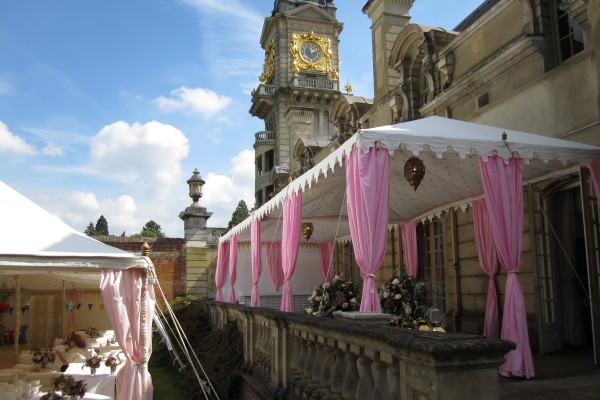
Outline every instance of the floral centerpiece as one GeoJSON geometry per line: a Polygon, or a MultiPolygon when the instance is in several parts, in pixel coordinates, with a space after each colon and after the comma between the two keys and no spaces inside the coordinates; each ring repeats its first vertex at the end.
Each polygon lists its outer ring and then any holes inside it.
{"type": "Polygon", "coordinates": [[[85,367],[89,367],[91,371],[91,374],[94,375],[96,371],[96,369],[100,367],[103,359],[99,356],[95,355],[94,356],[86,360],[82,369],[85,367]]]}
{"type": "Polygon", "coordinates": [[[89,338],[95,338],[100,337],[100,334],[97,328],[91,326],[87,328],[84,331],[88,337],[89,338]]]}
{"type": "Polygon", "coordinates": [[[406,270],[403,268],[393,274],[378,290],[381,303],[382,312],[392,314],[393,316],[389,324],[407,327],[412,327],[417,319],[423,317],[425,313],[426,307],[424,303],[425,295],[425,283],[418,281],[409,275],[406,270]],[[421,311],[422,315],[418,315],[421,311]]]}
{"type": "Polygon", "coordinates": [[[105,365],[110,368],[111,373],[114,373],[118,365],[120,365],[121,361],[118,357],[113,356],[109,356],[105,361],[105,365]]]}
{"type": "Polygon", "coordinates": [[[359,309],[360,305],[359,297],[361,289],[359,285],[349,280],[345,280],[342,275],[336,275],[333,279],[316,287],[308,298],[305,310],[306,313],[318,316],[332,316],[333,311],[355,311],[359,309]]]}
{"type": "Polygon", "coordinates": [[[63,396],[78,396],[83,397],[87,390],[87,383],[83,380],[75,380],[72,375],[63,375],[61,374],[51,380],[52,385],[55,390],[61,392],[63,396]]]}
{"type": "Polygon", "coordinates": [[[55,362],[56,356],[54,352],[49,348],[38,348],[33,350],[32,361],[34,364],[39,365],[45,368],[47,364],[55,362]]]}

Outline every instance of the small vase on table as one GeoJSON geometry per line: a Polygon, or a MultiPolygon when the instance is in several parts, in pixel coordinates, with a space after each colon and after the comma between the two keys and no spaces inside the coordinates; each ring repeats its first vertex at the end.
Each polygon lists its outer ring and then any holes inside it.
{"type": "Polygon", "coordinates": [[[91,375],[94,376],[95,376],[96,372],[96,368],[94,367],[90,367],[91,375]]]}
{"type": "Polygon", "coordinates": [[[110,365],[109,369],[110,368],[111,375],[114,375],[117,366],[115,365],[110,365]]]}

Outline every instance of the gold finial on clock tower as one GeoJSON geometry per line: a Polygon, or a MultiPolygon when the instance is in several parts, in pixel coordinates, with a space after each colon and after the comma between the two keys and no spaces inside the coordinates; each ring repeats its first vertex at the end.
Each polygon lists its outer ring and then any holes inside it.
{"type": "Polygon", "coordinates": [[[344,87],[344,90],[345,88],[347,94],[352,94],[352,92],[353,88],[348,79],[347,78],[347,83],[344,87]]]}

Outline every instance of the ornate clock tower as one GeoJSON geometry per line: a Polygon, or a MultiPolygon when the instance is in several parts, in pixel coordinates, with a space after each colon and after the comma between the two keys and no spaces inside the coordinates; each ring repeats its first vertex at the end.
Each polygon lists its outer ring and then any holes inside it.
{"type": "Polygon", "coordinates": [[[256,133],[255,146],[255,196],[257,205],[262,205],[287,184],[288,177],[296,178],[312,166],[314,156],[329,143],[329,139],[334,133],[329,117],[331,106],[339,96],[339,66],[338,43],[342,25],[336,18],[336,8],[332,0],[275,0],[272,16],[265,18],[260,43],[265,52],[264,63],[259,85],[252,93],[251,114],[264,120],[266,130],[256,133]]]}

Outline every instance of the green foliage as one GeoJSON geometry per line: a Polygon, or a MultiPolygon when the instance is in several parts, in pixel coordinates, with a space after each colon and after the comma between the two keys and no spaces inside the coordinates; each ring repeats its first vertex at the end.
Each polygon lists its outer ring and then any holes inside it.
{"type": "MultiPolygon", "coordinates": [[[[223,330],[212,329],[208,312],[202,304],[193,300],[190,296],[176,298],[171,302],[175,314],[195,354],[196,354],[220,399],[238,399],[237,386],[238,373],[243,364],[243,340],[235,322],[229,322],[223,330]]],[[[201,388],[190,366],[181,372],[177,376],[179,386],[189,399],[204,398],[201,388]]],[[[163,344],[154,348],[153,358],[157,355],[161,357],[160,353],[169,352],[163,344]]],[[[183,352],[177,348],[178,353],[183,356],[183,352]]],[[[174,341],[174,346],[178,344],[174,341]]]]}
{"type": "Polygon", "coordinates": [[[250,216],[250,212],[244,200],[240,200],[237,207],[236,208],[232,215],[232,217],[228,224],[228,228],[230,229],[234,226],[240,223],[250,216]]]}
{"type": "Polygon", "coordinates": [[[329,281],[317,286],[309,297],[305,309],[306,313],[318,316],[332,316],[333,311],[355,311],[360,309],[360,294],[361,290],[360,286],[352,281],[348,281],[339,275],[335,275],[335,277],[329,281]]]}
{"type": "Polygon", "coordinates": [[[86,235],[91,236],[95,236],[96,234],[95,228],[93,223],[90,221],[89,225],[87,227],[84,232],[86,235]]]}
{"type": "Polygon", "coordinates": [[[139,234],[139,236],[146,237],[155,237],[162,238],[165,236],[163,233],[159,224],[152,220],[149,220],[144,226],[139,234]]]}
{"type": "Polygon", "coordinates": [[[102,214],[98,219],[95,228],[96,235],[108,236],[109,235],[108,224],[106,219],[102,214]]]}
{"type": "Polygon", "coordinates": [[[194,297],[190,295],[185,295],[187,296],[178,296],[176,297],[169,303],[171,308],[173,309],[175,313],[191,305],[192,303],[195,299],[194,297]]]}

